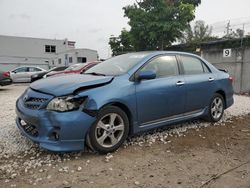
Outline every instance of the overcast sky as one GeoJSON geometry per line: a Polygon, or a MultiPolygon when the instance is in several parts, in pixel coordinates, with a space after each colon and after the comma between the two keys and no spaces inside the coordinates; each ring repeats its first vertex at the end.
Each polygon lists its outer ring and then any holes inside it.
{"type": "MultiPolygon", "coordinates": [[[[68,38],[70,40],[75,40],[78,48],[89,48],[98,50],[99,54],[101,58],[107,58],[111,53],[109,49],[108,42],[110,35],[118,35],[123,27],[128,27],[127,24],[128,20],[123,17],[123,12],[122,7],[129,4],[133,4],[134,0],[0,0],[0,35],[5,35],[26,36],[43,38],[60,39],[68,38]]],[[[203,19],[209,24],[213,24],[231,19],[244,22],[246,20],[250,21],[250,13],[249,9],[250,5],[250,0],[202,0],[202,3],[196,11],[196,20],[203,19]]]]}

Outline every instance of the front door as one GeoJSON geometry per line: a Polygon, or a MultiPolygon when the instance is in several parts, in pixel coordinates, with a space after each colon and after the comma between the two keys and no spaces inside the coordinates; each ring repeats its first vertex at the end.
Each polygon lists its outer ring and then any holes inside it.
{"type": "Polygon", "coordinates": [[[14,82],[26,82],[26,79],[29,74],[29,72],[28,67],[21,67],[15,70],[16,71],[11,72],[12,76],[13,83],[14,82]]]}
{"type": "Polygon", "coordinates": [[[184,112],[185,98],[185,85],[183,85],[184,81],[182,75],[179,75],[179,70],[177,61],[175,56],[167,55],[164,56],[156,57],[144,66],[140,71],[154,70],[156,73],[156,78],[152,80],[143,80],[137,83],[136,84],[136,91],[138,122],[141,127],[148,124],[155,123],[164,119],[173,117],[173,116],[182,114],[184,112]]]}

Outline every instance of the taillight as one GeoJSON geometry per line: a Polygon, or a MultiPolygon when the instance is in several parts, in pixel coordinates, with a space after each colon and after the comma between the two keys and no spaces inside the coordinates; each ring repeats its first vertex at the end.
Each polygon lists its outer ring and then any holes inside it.
{"type": "Polygon", "coordinates": [[[3,75],[3,77],[10,77],[10,72],[4,72],[3,75]]]}
{"type": "Polygon", "coordinates": [[[230,75],[229,80],[232,84],[234,82],[234,78],[231,76],[230,75]]]}

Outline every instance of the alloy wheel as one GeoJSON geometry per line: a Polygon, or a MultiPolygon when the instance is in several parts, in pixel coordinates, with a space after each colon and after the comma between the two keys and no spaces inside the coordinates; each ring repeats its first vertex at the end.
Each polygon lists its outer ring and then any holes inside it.
{"type": "Polygon", "coordinates": [[[218,119],[222,116],[224,107],[223,106],[223,102],[221,98],[220,97],[216,97],[216,99],[215,97],[212,103],[211,110],[211,114],[214,119],[218,119]]]}
{"type": "Polygon", "coordinates": [[[105,148],[110,148],[114,146],[120,141],[123,136],[125,128],[124,121],[121,116],[115,113],[110,113],[101,118],[98,122],[95,131],[95,136],[97,141],[99,145],[105,148]]]}

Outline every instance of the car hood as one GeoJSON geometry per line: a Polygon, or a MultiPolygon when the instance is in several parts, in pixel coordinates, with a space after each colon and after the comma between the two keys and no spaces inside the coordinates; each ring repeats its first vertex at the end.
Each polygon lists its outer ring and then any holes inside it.
{"type": "Polygon", "coordinates": [[[108,84],[113,81],[113,76],[98,76],[88,75],[76,74],[74,75],[66,75],[54,77],[50,77],[45,79],[40,80],[31,84],[30,87],[34,90],[49,94],[56,96],[62,96],[71,94],[76,93],[83,90],[99,87],[108,84]]]}

